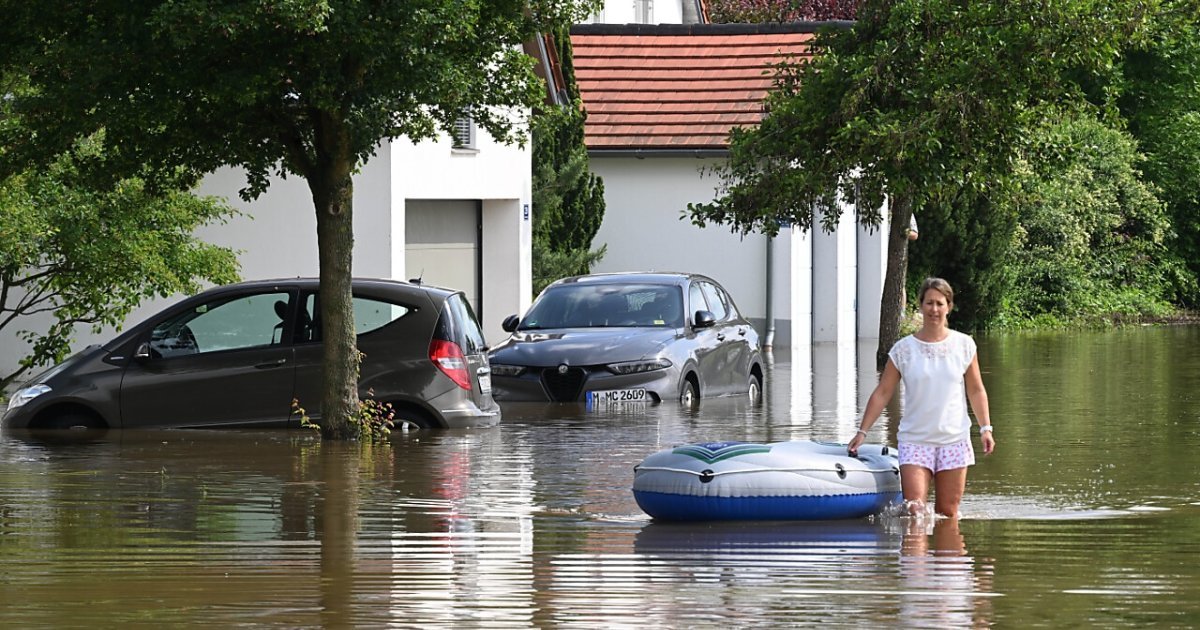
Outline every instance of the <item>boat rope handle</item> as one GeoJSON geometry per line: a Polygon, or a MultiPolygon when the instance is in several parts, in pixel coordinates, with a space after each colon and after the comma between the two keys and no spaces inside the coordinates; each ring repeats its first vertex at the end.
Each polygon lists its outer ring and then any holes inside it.
{"type": "MultiPolygon", "coordinates": [[[[765,468],[717,471],[708,470],[700,471],[667,467],[648,466],[639,466],[635,468],[635,472],[646,471],[658,471],[691,474],[697,476],[713,477],[731,474],[772,472],[797,473],[810,473],[831,472],[839,475],[838,469],[810,468],[765,468]]],[[[870,473],[895,473],[894,467],[875,469],[846,469],[843,473],[859,473],[863,472],[870,473]]]]}

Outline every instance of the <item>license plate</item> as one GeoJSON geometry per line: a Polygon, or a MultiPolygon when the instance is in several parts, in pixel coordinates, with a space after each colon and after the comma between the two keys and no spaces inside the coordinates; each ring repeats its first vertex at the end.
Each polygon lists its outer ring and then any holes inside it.
{"type": "Polygon", "coordinates": [[[489,394],[492,390],[491,379],[490,374],[483,374],[478,376],[481,393],[485,394],[489,394]]]}
{"type": "Polygon", "coordinates": [[[645,388],[630,388],[626,389],[591,391],[587,393],[586,403],[589,408],[600,406],[619,405],[635,403],[646,403],[649,399],[645,388]]]}

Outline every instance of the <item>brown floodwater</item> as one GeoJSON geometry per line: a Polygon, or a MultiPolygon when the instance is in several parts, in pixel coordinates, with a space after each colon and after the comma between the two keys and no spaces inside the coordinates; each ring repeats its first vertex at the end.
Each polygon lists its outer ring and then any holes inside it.
{"type": "MultiPolygon", "coordinates": [[[[11,628],[214,625],[228,627],[645,627],[852,626],[965,627],[1197,626],[1200,618],[1200,327],[1146,327],[1115,332],[980,337],[980,356],[998,440],[997,452],[972,467],[961,521],[935,523],[888,516],[849,522],[654,523],[639,510],[630,490],[634,465],[657,449],[697,441],[849,440],[874,381],[873,346],[819,346],[810,353],[774,356],[762,409],[731,399],[706,400],[694,414],[672,405],[591,413],[575,405],[512,405],[494,430],[399,433],[388,446],[324,443],[305,432],[111,431],[100,435],[0,433],[0,626],[11,628]]],[[[870,438],[895,444],[894,405],[870,438]]]]}

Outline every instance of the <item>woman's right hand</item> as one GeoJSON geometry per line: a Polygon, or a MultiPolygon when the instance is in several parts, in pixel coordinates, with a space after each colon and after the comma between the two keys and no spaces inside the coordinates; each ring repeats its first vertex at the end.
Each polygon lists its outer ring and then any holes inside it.
{"type": "Polygon", "coordinates": [[[847,449],[849,456],[853,457],[857,457],[858,453],[858,449],[864,442],[866,436],[861,431],[856,433],[854,437],[849,443],[847,449]]]}

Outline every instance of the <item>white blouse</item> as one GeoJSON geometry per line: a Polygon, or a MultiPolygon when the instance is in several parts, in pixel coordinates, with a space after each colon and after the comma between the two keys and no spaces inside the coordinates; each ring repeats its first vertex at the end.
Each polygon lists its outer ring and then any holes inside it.
{"type": "Polygon", "coordinates": [[[946,339],[935,343],[924,342],[911,335],[899,340],[889,352],[889,357],[901,374],[903,383],[902,414],[898,432],[898,441],[935,446],[952,444],[970,438],[970,425],[965,388],[965,373],[976,354],[976,345],[972,337],[951,329],[946,339]]]}

